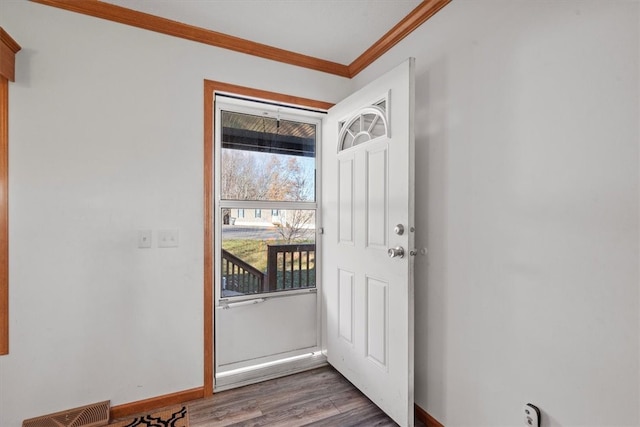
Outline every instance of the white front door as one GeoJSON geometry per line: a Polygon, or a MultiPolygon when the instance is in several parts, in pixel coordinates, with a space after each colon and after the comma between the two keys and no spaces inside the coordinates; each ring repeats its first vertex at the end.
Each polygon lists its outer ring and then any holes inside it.
{"type": "Polygon", "coordinates": [[[414,91],[414,60],[410,59],[332,108],[323,126],[323,181],[322,185],[323,245],[322,288],[326,351],[329,362],[401,426],[413,426],[414,403],[413,398],[413,346],[414,292],[413,288],[414,202],[414,144],[413,121],[414,91]]]}

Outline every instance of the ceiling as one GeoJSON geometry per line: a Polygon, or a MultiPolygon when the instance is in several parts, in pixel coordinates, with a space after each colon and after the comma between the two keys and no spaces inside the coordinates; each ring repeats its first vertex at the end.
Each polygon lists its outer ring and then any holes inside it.
{"type": "Polygon", "coordinates": [[[104,2],[168,19],[302,54],[342,64],[350,64],[420,4],[422,0],[101,0],[104,2]]]}

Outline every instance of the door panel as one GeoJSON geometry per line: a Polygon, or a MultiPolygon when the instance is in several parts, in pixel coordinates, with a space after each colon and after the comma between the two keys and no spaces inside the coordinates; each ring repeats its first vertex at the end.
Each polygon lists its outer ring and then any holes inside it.
{"type": "Polygon", "coordinates": [[[367,357],[386,370],[388,357],[388,301],[387,297],[388,287],[388,283],[374,278],[366,277],[366,289],[367,337],[367,357]]]}
{"type": "Polygon", "coordinates": [[[225,371],[256,363],[257,361],[267,357],[287,353],[294,355],[295,350],[302,350],[308,354],[317,344],[316,328],[317,314],[316,293],[256,300],[263,302],[237,306],[228,309],[218,308],[216,321],[224,326],[216,330],[217,351],[216,355],[219,371],[225,371]],[[248,331],[256,331],[251,336],[247,339],[248,331]]]}
{"type": "Polygon", "coordinates": [[[388,174],[387,147],[386,143],[382,143],[382,147],[374,149],[367,148],[366,155],[366,178],[365,183],[367,187],[366,194],[366,213],[367,234],[366,239],[367,247],[381,250],[386,252],[387,248],[387,203],[387,188],[388,174]]]}
{"type": "Polygon", "coordinates": [[[339,205],[339,213],[340,219],[338,224],[339,230],[339,239],[341,243],[353,244],[353,235],[354,223],[353,208],[354,160],[352,157],[339,159],[339,187],[338,191],[339,205]]]}
{"type": "Polygon", "coordinates": [[[413,59],[410,59],[332,108],[323,124],[323,176],[322,195],[323,229],[323,319],[326,324],[325,343],[328,361],[390,416],[402,426],[413,426],[413,317],[413,260],[409,253],[414,245],[413,216],[414,167],[413,100],[413,59]],[[403,247],[406,256],[391,258],[387,254],[388,248],[403,247]],[[404,233],[394,233],[395,224],[403,225],[404,233]]]}
{"type": "Polygon", "coordinates": [[[353,329],[354,325],[353,308],[354,282],[354,274],[351,272],[343,270],[339,270],[339,286],[338,311],[339,321],[338,319],[339,328],[338,332],[340,337],[350,344],[353,344],[353,329]]]}

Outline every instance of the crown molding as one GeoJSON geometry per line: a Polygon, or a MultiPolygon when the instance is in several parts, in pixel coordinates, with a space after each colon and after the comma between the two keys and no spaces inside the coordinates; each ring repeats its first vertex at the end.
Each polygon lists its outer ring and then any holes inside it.
{"type": "Polygon", "coordinates": [[[238,52],[289,64],[349,78],[347,66],[336,63],[236,37],[164,18],[96,0],[30,0],[33,2],[87,15],[112,21],[156,32],[238,52]]]}
{"type": "Polygon", "coordinates": [[[402,20],[348,66],[350,76],[354,77],[416,29],[449,3],[452,0],[424,0],[402,20]]]}
{"type": "Polygon", "coordinates": [[[452,0],[425,0],[348,66],[232,36],[126,8],[97,0],[29,0],[37,3],[120,23],[213,46],[327,73],[343,77],[352,78],[380,57],[450,2],[452,0]]]}

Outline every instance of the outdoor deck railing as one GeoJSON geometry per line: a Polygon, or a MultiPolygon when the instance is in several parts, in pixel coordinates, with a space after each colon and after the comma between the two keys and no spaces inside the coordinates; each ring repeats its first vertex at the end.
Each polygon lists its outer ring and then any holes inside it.
{"type": "Polygon", "coordinates": [[[236,256],[223,249],[222,252],[222,276],[224,285],[223,289],[230,290],[245,294],[258,293],[264,287],[265,279],[265,274],[236,256]]]}
{"type": "Polygon", "coordinates": [[[268,245],[266,285],[269,291],[315,287],[315,244],[289,244],[285,245],[268,245]]]}
{"type": "Polygon", "coordinates": [[[293,289],[316,287],[315,272],[315,244],[286,244],[282,245],[267,245],[267,269],[266,274],[238,257],[223,249],[222,254],[222,270],[223,290],[237,292],[243,294],[252,294],[264,292],[270,292],[293,289]]]}

